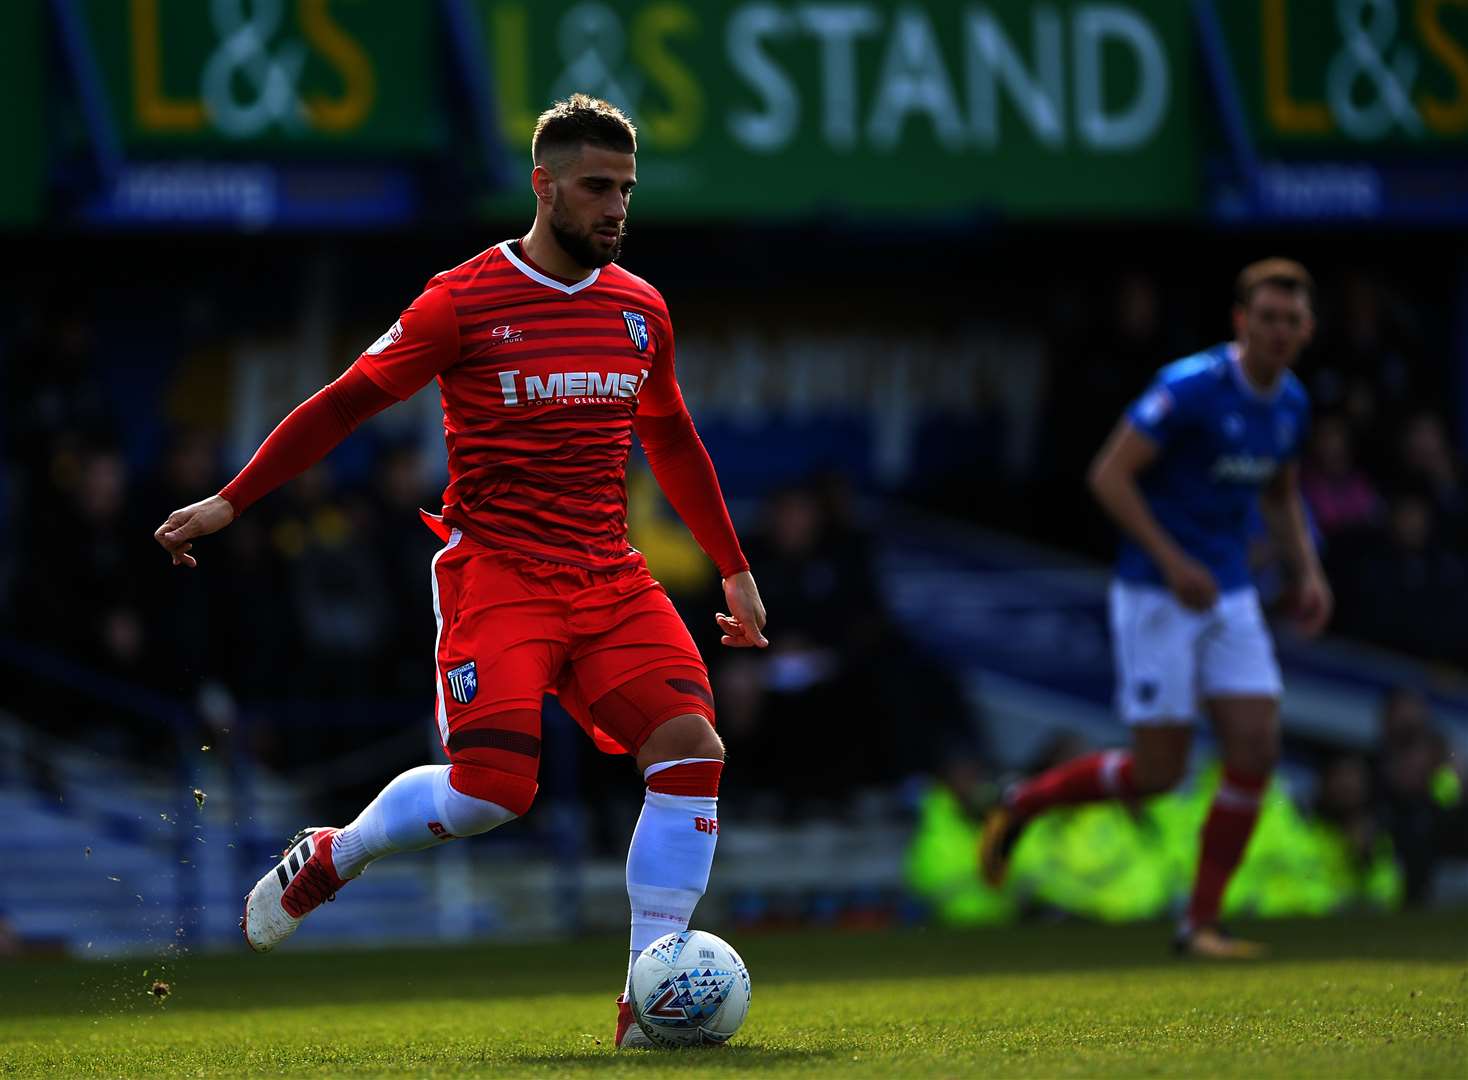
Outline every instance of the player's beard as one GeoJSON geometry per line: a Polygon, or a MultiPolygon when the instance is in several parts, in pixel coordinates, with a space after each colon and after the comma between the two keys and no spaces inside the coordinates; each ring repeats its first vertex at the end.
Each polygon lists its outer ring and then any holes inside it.
{"type": "Polygon", "coordinates": [[[625,225],[619,222],[617,238],[609,252],[597,246],[595,242],[594,229],[578,230],[565,212],[564,205],[558,196],[551,211],[550,226],[552,234],[562,249],[579,265],[589,270],[602,267],[614,261],[620,256],[625,236],[625,225]]]}

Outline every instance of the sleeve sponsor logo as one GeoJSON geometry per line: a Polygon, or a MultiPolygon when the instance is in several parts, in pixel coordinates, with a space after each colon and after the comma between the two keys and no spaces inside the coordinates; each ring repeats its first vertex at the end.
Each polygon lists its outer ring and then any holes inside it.
{"type": "Polygon", "coordinates": [[[367,355],[379,355],[403,336],[403,330],[401,320],[398,320],[365,351],[367,355]]]}

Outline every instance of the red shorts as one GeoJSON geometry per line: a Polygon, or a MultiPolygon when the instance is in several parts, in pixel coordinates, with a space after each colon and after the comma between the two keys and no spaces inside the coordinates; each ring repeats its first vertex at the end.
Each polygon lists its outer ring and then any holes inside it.
{"type": "Polygon", "coordinates": [[[663,588],[640,562],[630,569],[600,572],[544,561],[503,549],[487,548],[455,529],[431,566],[437,623],[437,720],[446,751],[456,760],[460,747],[494,748],[538,759],[540,742],[539,719],[543,695],[551,692],[606,753],[636,753],[656,726],[678,715],[696,714],[714,722],[713,700],[703,659],[663,588]]]}

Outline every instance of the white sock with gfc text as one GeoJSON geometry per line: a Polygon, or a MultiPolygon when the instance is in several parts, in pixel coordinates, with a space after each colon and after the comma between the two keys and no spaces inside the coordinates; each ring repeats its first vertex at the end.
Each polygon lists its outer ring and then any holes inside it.
{"type": "Polygon", "coordinates": [[[723,763],[716,759],[683,759],[651,765],[643,775],[648,784],[643,808],[629,848],[626,870],[627,889],[631,907],[630,966],[644,948],[662,935],[687,929],[694,910],[707,887],[718,836],[717,787],[723,763]]]}
{"type": "Polygon", "coordinates": [[[391,781],[351,824],[340,830],[332,840],[332,861],[338,875],[344,879],[357,876],[368,863],[389,854],[423,849],[449,838],[469,836],[485,832],[514,819],[516,815],[501,805],[461,793],[448,782],[452,765],[425,765],[406,771],[391,781]]]}

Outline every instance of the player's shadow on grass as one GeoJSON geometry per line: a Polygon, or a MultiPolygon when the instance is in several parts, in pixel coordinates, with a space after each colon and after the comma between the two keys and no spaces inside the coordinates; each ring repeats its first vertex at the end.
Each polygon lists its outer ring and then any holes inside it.
{"type": "Polygon", "coordinates": [[[617,1051],[609,1043],[565,1054],[527,1054],[510,1056],[515,1064],[526,1066],[563,1066],[605,1063],[613,1059],[619,1064],[677,1065],[702,1074],[717,1072],[744,1075],[779,1066],[796,1065],[812,1065],[834,1060],[840,1051],[790,1048],[767,1048],[758,1044],[740,1041],[723,1047],[701,1047],[678,1050],[644,1049],[617,1051]]]}

